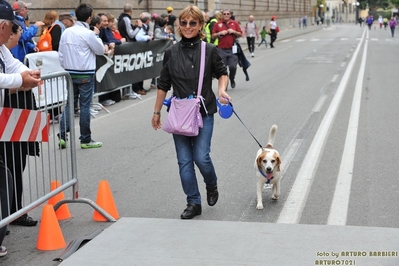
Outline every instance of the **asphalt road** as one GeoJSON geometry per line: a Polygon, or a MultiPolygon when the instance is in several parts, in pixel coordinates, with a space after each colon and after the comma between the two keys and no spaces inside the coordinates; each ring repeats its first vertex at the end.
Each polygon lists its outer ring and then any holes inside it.
{"type": "MultiPolygon", "coordinates": [[[[280,199],[272,202],[270,189],[264,190],[264,210],[256,210],[256,182],[253,163],[258,146],[241,122],[234,116],[227,120],[216,116],[211,155],[218,173],[220,197],[218,204],[212,208],[204,205],[202,215],[194,218],[200,220],[233,221],[303,224],[337,225],[398,228],[399,198],[397,175],[399,143],[396,139],[399,126],[397,115],[399,111],[396,72],[399,39],[391,37],[389,31],[379,29],[370,31],[355,25],[338,25],[327,28],[310,28],[306,34],[296,29],[282,31],[274,49],[257,47],[249,69],[250,81],[246,81],[241,69],[237,71],[236,88],[227,90],[232,97],[235,110],[248,128],[261,144],[266,145],[269,130],[272,124],[278,125],[275,146],[282,154],[284,173],[280,199]]],[[[99,180],[105,179],[109,181],[120,216],[154,218],[178,219],[185,206],[185,197],[181,188],[172,137],[163,131],[154,131],[150,124],[156,92],[152,90],[140,100],[123,101],[110,107],[111,114],[101,112],[92,122],[93,139],[104,142],[102,149],[81,150],[76,142],[80,196],[95,200],[99,180]]],[[[2,265],[58,265],[51,260],[61,255],[62,250],[46,252],[35,250],[38,228],[26,228],[11,226],[11,234],[3,241],[10,253],[0,260],[2,265]]],[[[87,205],[68,204],[73,218],[60,223],[66,242],[111,225],[92,221],[93,210],[87,205]]],[[[40,207],[29,214],[40,219],[40,207]]],[[[202,194],[205,195],[205,187],[198,176],[202,194]]]]}

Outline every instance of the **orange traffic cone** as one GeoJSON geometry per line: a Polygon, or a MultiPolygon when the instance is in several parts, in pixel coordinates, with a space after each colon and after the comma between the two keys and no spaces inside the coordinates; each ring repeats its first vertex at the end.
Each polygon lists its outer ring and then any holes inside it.
{"type": "Polygon", "coordinates": [[[52,205],[48,204],[43,205],[43,210],[40,225],[38,236],[37,247],[38,250],[55,250],[63,248],[67,245],[65,241],[59,224],[52,205]]]}
{"type": "MultiPolygon", "coordinates": [[[[64,203],[57,209],[55,213],[58,220],[65,220],[71,218],[71,215],[67,204],[65,203],[64,203]]],[[[55,204],[64,199],[65,199],[65,197],[63,191],[62,191],[48,200],[48,204],[55,206],[55,204]]],[[[51,183],[51,191],[52,191],[61,186],[60,181],[58,180],[53,180],[51,183]]]]}
{"type": "MultiPolygon", "coordinates": [[[[119,216],[114,199],[112,195],[110,187],[107,180],[101,180],[99,184],[97,197],[96,199],[96,203],[115,219],[119,219],[119,216]]],[[[95,210],[93,216],[93,220],[98,221],[108,221],[105,217],[95,210]]]]}

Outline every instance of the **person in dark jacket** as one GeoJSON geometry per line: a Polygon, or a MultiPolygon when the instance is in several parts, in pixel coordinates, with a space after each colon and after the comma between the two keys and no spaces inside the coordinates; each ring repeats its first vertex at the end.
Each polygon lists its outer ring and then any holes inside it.
{"type": "MultiPolygon", "coordinates": [[[[118,19],[118,28],[119,32],[123,38],[125,38],[126,42],[135,42],[136,40],[135,38],[138,33],[141,29],[143,22],[139,19],[136,20],[134,25],[132,25],[132,17],[133,9],[131,5],[129,4],[125,4],[123,9],[123,13],[121,13],[118,19]]],[[[123,98],[128,99],[135,99],[139,96],[138,95],[132,91],[128,89],[127,91],[126,88],[123,91],[123,98]]],[[[135,84],[132,84],[132,89],[134,85],[135,84]]]]}
{"type": "MultiPolygon", "coordinates": [[[[214,115],[217,111],[216,97],[212,89],[212,75],[218,79],[218,95],[222,104],[227,104],[233,100],[225,91],[228,83],[227,70],[215,46],[207,43],[206,48],[205,66],[201,96],[204,98],[204,107],[201,103],[201,112],[203,120],[203,128],[200,128],[198,136],[190,137],[174,134],[173,135],[183,190],[187,197],[187,206],[181,215],[181,219],[191,219],[202,212],[201,199],[194,167],[195,163],[199,169],[206,185],[207,195],[207,201],[209,206],[215,205],[218,199],[217,176],[210,155],[210,149],[214,123],[214,115]]],[[[180,26],[177,33],[182,37],[181,41],[168,48],[165,52],[162,70],[157,84],[158,88],[152,121],[152,127],[156,130],[161,129],[161,109],[168,91],[173,87],[173,95],[180,98],[197,97],[195,93],[198,88],[202,40],[205,36],[203,29],[205,25],[204,17],[200,9],[195,6],[187,6],[179,15],[180,26]]]]}
{"type": "Polygon", "coordinates": [[[126,39],[127,42],[130,42],[135,41],[135,37],[140,30],[142,26],[142,23],[140,19],[137,19],[134,26],[131,22],[133,10],[132,6],[129,4],[125,4],[123,11],[120,15],[118,19],[118,29],[122,37],[126,39]]]}

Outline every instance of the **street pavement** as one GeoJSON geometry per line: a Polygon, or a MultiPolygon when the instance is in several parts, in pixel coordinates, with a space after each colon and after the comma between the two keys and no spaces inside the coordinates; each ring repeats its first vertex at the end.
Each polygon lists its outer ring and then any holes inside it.
{"type": "MultiPolygon", "coordinates": [[[[217,206],[211,208],[206,205],[203,216],[189,221],[178,219],[184,205],[170,206],[168,202],[181,202],[181,188],[178,180],[164,180],[165,172],[174,169],[172,174],[177,174],[177,165],[166,165],[175,154],[158,154],[163,160],[158,160],[156,165],[148,159],[148,147],[158,148],[170,144],[170,135],[153,133],[139,128],[141,120],[125,116],[132,101],[123,101],[109,108],[113,114],[118,114],[118,142],[110,144],[104,141],[104,148],[84,152],[78,150],[80,172],[80,195],[95,197],[93,192],[95,185],[93,180],[106,177],[110,179],[111,187],[122,217],[114,223],[87,221],[87,214],[91,214],[93,210],[88,207],[82,211],[82,206],[69,204],[73,218],[60,224],[67,241],[90,234],[100,229],[101,233],[61,263],[50,261],[55,258],[60,257],[64,250],[44,252],[35,250],[34,245],[36,237],[34,229],[11,227],[11,233],[4,242],[10,253],[0,261],[4,265],[190,265],[358,265],[399,265],[397,250],[391,249],[398,246],[399,233],[396,228],[273,223],[263,222],[246,222],[244,218],[255,212],[248,212],[238,220],[228,217],[229,212],[236,212],[234,206],[247,204],[250,200],[247,195],[253,196],[254,191],[237,192],[236,201],[231,201],[228,206],[222,197],[217,206]],[[156,189],[170,191],[169,199],[161,198],[154,194],[141,193],[139,202],[133,202],[127,186],[123,191],[124,182],[136,185],[136,189],[145,190],[143,183],[135,180],[136,174],[135,168],[145,169],[146,184],[151,186],[150,193],[156,193],[156,189]],[[97,173],[94,168],[90,177],[90,168],[102,163],[102,169],[109,167],[107,173],[97,173]],[[154,202],[161,202],[158,209],[144,209],[136,206],[140,205],[154,206],[154,202]],[[224,215],[223,221],[217,220],[216,211],[224,215]],[[130,215],[125,215],[127,208],[132,210],[130,215]],[[140,157],[146,160],[140,161],[140,157]]],[[[105,140],[105,130],[113,130],[114,121],[107,121],[107,114],[102,111],[95,122],[93,133],[96,140],[105,140]],[[104,132],[100,132],[97,128],[103,128],[104,132]]],[[[277,42],[316,31],[326,29],[322,26],[309,26],[308,29],[289,28],[280,30],[277,42]]],[[[144,108],[154,91],[150,91],[142,100],[133,100],[137,106],[135,110],[141,114],[145,113],[149,124],[148,110],[144,108]]],[[[30,214],[34,217],[40,217],[40,209],[30,214]]],[[[244,50],[246,41],[242,39],[244,50]]],[[[224,191],[225,195],[230,191],[224,191]]]]}

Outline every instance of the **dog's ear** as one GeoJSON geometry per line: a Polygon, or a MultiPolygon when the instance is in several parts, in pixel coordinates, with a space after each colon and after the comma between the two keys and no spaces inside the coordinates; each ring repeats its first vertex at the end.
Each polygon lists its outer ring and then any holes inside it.
{"type": "Polygon", "coordinates": [[[263,160],[264,156],[264,152],[263,152],[260,154],[259,155],[256,160],[257,166],[259,169],[261,166],[261,164],[263,160]]]}
{"type": "Polygon", "coordinates": [[[281,159],[278,153],[276,156],[276,162],[277,170],[280,171],[281,161],[281,159]]]}

